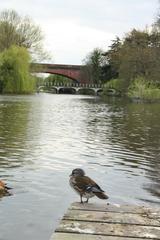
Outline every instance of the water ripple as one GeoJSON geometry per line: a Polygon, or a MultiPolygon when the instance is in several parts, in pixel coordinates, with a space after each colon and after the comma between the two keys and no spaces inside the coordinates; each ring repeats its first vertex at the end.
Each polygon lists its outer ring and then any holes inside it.
{"type": "Polygon", "coordinates": [[[1,199],[0,203],[1,207],[0,222],[2,237],[7,240],[28,239],[32,240],[37,239],[49,239],[52,230],[70,202],[78,199],[75,193],[69,188],[68,179],[73,168],[82,167],[86,170],[87,174],[93,178],[107,192],[110,197],[110,202],[137,204],[151,204],[155,205],[159,204],[160,198],[159,192],[160,186],[160,157],[160,133],[159,122],[160,116],[159,105],[153,104],[154,105],[133,104],[125,102],[109,100],[108,102],[103,102],[96,98],[87,96],[71,95],[62,95],[41,94],[33,96],[0,96],[0,178],[4,179],[12,188],[12,197],[1,199]],[[20,229],[17,234],[16,228],[20,229]]]}

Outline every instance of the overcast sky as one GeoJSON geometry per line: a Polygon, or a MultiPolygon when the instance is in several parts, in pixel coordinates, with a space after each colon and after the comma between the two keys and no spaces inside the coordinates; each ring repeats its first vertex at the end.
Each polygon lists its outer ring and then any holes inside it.
{"type": "Polygon", "coordinates": [[[40,25],[45,37],[45,47],[52,55],[52,62],[56,63],[73,64],[81,64],[86,55],[95,48],[98,47],[106,50],[111,43],[111,40],[117,36],[121,37],[133,28],[144,29],[147,25],[150,26],[155,19],[158,6],[158,0],[0,0],[0,4],[1,10],[8,9],[14,9],[21,15],[29,15],[34,20],[36,24],[40,25]]]}

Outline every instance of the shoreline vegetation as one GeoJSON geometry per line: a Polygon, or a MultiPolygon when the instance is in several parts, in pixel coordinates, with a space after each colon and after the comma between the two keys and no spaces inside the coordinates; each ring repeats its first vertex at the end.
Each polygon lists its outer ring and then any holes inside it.
{"type": "Polygon", "coordinates": [[[151,83],[142,77],[137,77],[128,88],[126,92],[126,90],[127,89],[123,88],[123,80],[119,79],[114,79],[110,81],[105,84],[101,95],[104,97],[107,96],[127,97],[130,99],[135,102],[160,102],[160,87],[156,85],[153,83],[151,83]]]}
{"type": "MultiPolygon", "coordinates": [[[[160,101],[160,9],[155,22],[149,27],[144,30],[140,30],[134,29],[128,33],[121,39],[117,37],[113,40],[107,51],[97,48],[90,52],[83,61],[83,66],[81,70],[82,76],[87,79],[89,84],[104,84],[102,95],[117,96],[121,97],[126,96],[135,101],[147,101],[149,102],[160,101]]],[[[36,86],[43,84],[47,81],[66,82],[70,80],[63,76],[50,75],[49,77],[45,78],[34,76],[32,75],[30,66],[32,62],[44,61],[49,57],[42,47],[43,36],[39,26],[36,26],[30,18],[21,16],[15,10],[5,10],[0,13],[0,94],[31,94],[36,92],[36,86]]]]}

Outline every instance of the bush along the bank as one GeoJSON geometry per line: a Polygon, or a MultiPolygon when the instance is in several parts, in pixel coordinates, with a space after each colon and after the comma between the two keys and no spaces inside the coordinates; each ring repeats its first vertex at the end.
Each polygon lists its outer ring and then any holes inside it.
{"type": "Polygon", "coordinates": [[[2,52],[0,56],[0,89],[1,93],[18,94],[26,94],[33,93],[35,89],[35,80],[33,76],[31,75],[29,70],[30,68],[30,56],[26,48],[15,46],[11,46],[10,48],[2,52]]]}
{"type": "Polygon", "coordinates": [[[150,82],[143,77],[137,77],[132,83],[129,88],[127,93],[129,97],[136,100],[140,100],[153,101],[160,100],[160,88],[157,88],[159,87],[155,85],[155,83],[150,82]]]}
{"type": "Polygon", "coordinates": [[[123,89],[124,81],[121,79],[113,79],[104,84],[102,95],[116,96],[120,96],[124,95],[124,87],[123,89]]]}

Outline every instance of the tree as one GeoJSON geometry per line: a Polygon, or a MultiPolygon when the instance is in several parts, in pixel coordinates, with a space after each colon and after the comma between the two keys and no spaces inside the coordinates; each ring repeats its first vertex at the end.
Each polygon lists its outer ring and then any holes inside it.
{"type": "Polygon", "coordinates": [[[105,60],[103,55],[103,51],[101,49],[97,48],[90,53],[89,54],[84,61],[85,65],[84,69],[86,73],[87,73],[91,83],[95,83],[96,84],[101,83],[102,77],[102,67],[104,64],[104,60],[105,60]]]}
{"type": "Polygon", "coordinates": [[[5,51],[3,50],[7,49],[13,45],[16,45],[20,47],[24,47],[28,49],[32,55],[33,56],[39,59],[39,58],[43,57],[43,58],[47,56],[46,52],[44,51],[42,46],[43,36],[40,27],[34,24],[32,20],[28,17],[27,16],[23,17],[19,15],[16,11],[12,10],[5,10],[0,13],[0,52],[5,51]]]}
{"type": "Polygon", "coordinates": [[[147,80],[151,82],[160,80],[159,77],[160,62],[159,60],[160,40],[160,34],[157,32],[147,30],[143,31],[138,31],[134,29],[132,32],[127,35],[124,41],[122,50],[121,55],[122,62],[120,70],[120,75],[125,77],[127,73],[128,75],[128,79],[130,79],[131,80],[140,76],[144,77],[147,80]],[[127,70],[128,74],[124,68],[124,65],[128,65],[130,67],[127,70]]]}
{"type": "Polygon", "coordinates": [[[120,50],[122,46],[122,43],[119,37],[116,37],[116,39],[112,40],[112,42],[111,46],[110,46],[108,51],[104,54],[106,57],[107,63],[111,66],[112,70],[112,71],[116,73],[118,71],[120,63],[120,50]]]}
{"type": "Polygon", "coordinates": [[[102,69],[104,74],[104,81],[111,79],[113,79],[118,78],[119,74],[120,58],[120,51],[122,44],[122,43],[119,37],[116,37],[112,42],[111,46],[110,46],[108,51],[103,54],[105,56],[106,60],[106,65],[104,65],[102,69]]]}
{"type": "Polygon", "coordinates": [[[150,52],[149,44],[150,42],[149,35],[147,32],[143,31],[138,31],[134,29],[129,33],[127,34],[124,40],[123,45],[120,52],[120,56],[121,60],[119,72],[121,78],[124,78],[129,80],[133,79],[139,75],[147,75],[148,67],[150,63],[150,56],[149,58],[150,52]]]}
{"type": "Polygon", "coordinates": [[[73,82],[73,80],[64,76],[55,74],[50,74],[45,80],[46,84],[53,85],[59,84],[63,85],[68,84],[72,84],[73,82]]]}
{"type": "Polygon", "coordinates": [[[16,94],[29,93],[33,92],[35,87],[35,83],[34,79],[30,74],[29,70],[30,64],[30,56],[26,48],[22,47],[12,46],[1,53],[0,58],[0,72],[1,92],[4,93],[9,93],[16,94]]]}
{"type": "Polygon", "coordinates": [[[159,7],[157,13],[156,20],[154,24],[154,28],[155,26],[160,32],[160,0],[159,1],[159,7]]]}
{"type": "Polygon", "coordinates": [[[110,48],[108,52],[105,53],[108,62],[111,68],[119,77],[120,81],[123,81],[124,87],[126,90],[134,79],[138,77],[142,77],[151,82],[160,82],[160,43],[160,34],[157,30],[153,29],[151,31],[146,29],[145,31],[141,31],[134,29],[126,35],[122,41],[118,38],[114,41],[110,48]]]}

